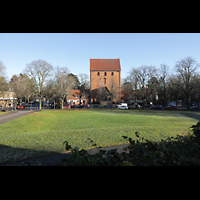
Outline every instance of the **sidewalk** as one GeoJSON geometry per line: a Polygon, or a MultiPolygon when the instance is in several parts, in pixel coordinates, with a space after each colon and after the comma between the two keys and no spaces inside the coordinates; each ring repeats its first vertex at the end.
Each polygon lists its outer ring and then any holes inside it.
{"type": "Polygon", "coordinates": [[[0,116],[0,124],[5,123],[12,120],[19,118],[34,112],[35,111],[31,110],[29,111],[18,111],[14,112],[10,111],[8,113],[1,115],[0,116]]]}

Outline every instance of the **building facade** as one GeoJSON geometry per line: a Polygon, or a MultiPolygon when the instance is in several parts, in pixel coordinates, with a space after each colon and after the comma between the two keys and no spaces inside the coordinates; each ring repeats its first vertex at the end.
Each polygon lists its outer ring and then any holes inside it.
{"type": "Polygon", "coordinates": [[[67,99],[68,100],[66,101],[72,105],[87,104],[87,99],[83,93],[80,100],[80,90],[74,90],[76,89],[72,90],[71,91],[70,95],[68,95],[67,99]]]}
{"type": "Polygon", "coordinates": [[[91,99],[91,103],[99,103],[103,101],[106,101],[119,102],[121,97],[121,71],[120,60],[118,59],[90,59],[90,85],[91,99]]]}
{"type": "Polygon", "coordinates": [[[15,96],[15,93],[10,91],[0,91],[0,107],[13,107],[13,102],[15,98],[16,100],[15,96]]]}

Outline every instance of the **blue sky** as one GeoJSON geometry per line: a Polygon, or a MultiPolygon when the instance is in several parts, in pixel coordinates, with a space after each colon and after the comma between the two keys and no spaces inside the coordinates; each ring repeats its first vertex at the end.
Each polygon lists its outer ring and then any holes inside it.
{"type": "Polygon", "coordinates": [[[30,64],[33,60],[42,59],[48,62],[54,66],[68,67],[71,73],[78,75],[80,73],[85,73],[89,75],[90,62],[90,58],[120,58],[120,60],[122,71],[122,78],[125,78],[129,73],[132,67],[138,67],[144,65],[154,65],[158,67],[162,64],[166,64],[170,67],[170,71],[173,72],[173,69],[176,62],[188,56],[192,56],[196,61],[200,63],[200,33],[119,33],[21,33],[0,33],[0,59],[6,67],[6,72],[9,79],[15,74],[20,74],[29,62],[30,64]]]}

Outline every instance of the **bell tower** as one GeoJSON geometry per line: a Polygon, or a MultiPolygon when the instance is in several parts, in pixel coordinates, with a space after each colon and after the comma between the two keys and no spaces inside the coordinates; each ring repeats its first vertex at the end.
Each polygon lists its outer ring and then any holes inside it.
{"type": "Polygon", "coordinates": [[[120,60],[118,59],[90,59],[90,86],[91,94],[92,94],[94,98],[100,94],[101,95],[102,90],[106,89],[110,94],[110,95],[115,103],[116,102],[120,101],[121,95],[121,71],[120,60]]]}

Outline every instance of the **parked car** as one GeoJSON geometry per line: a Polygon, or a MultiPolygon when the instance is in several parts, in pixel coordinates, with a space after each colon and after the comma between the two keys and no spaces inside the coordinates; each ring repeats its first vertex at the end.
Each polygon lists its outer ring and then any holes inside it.
{"type": "MultiPolygon", "coordinates": [[[[71,105],[69,104],[63,104],[63,109],[70,109],[71,107],[71,105]]],[[[60,107],[61,109],[61,104],[60,107]]]]}
{"type": "Polygon", "coordinates": [[[161,105],[155,105],[153,106],[149,109],[158,110],[163,110],[165,108],[161,105]]]}
{"type": "Polygon", "coordinates": [[[107,109],[111,108],[110,109],[113,107],[111,106],[113,105],[107,105],[102,108],[107,109]]]}
{"type": "Polygon", "coordinates": [[[128,107],[126,106],[118,106],[117,109],[128,109],[128,107]]]}
{"type": "Polygon", "coordinates": [[[135,109],[140,108],[140,105],[138,104],[136,105],[132,105],[128,106],[128,109],[135,109]]]}
{"type": "Polygon", "coordinates": [[[99,108],[99,105],[90,105],[90,108],[99,108]]]}
{"type": "Polygon", "coordinates": [[[78,106],[75,107],[77,108],[84,108],[86,106],[82,105],[78,105],[78,106]]]}
{"type": "MultiPolygon", "coordinates": [[[[55,104],[55,109],[60,109],[60,105],[59,104],[55,104]]],[[[54,104],[52,104],[51,107],[51,109],[54,109],[54,104]]]]}
{"type": "Polygon", "coordinates": [[[128,106],[127,103],[119,103],[121,104],[117,105],[118,107],[123,106],[128,106]]]}
{"type": "Polygon", "coordinates": [[[171,106],[167,106],[166,109],[167,110],[177,110],[177,107],[172,105],[171,106]]]}
{"type": "Polygon", "coordinates": [[[200,106],[193,106],[189,108],[192,110],[200,110],[200,106]]]}
{"type": "Polygon", "coordinates": [[[25,109],[25,105],[17,105],[17,107],[15,108],[20,109],[25,109]]]}

